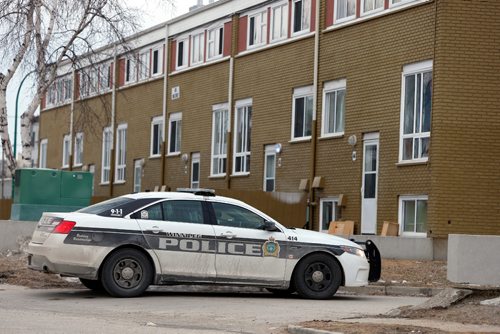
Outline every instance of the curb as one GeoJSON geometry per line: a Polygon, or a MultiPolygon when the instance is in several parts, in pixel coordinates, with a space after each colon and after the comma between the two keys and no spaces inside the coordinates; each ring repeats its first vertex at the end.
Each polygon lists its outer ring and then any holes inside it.
{"type": "Polygon", "coordinates": [[[339,292],[351,294],[362,294],[375,295],[398,296],[406,296],[431,297],[436,295],[441,292],[444,288],[431,288],[421,287],[399,286],[383,285],[385,286],[375,285],[360,287],[340,287],[339,292]]]}
{"type": "Polygon", "coordinates": [[[287,329],[288,333],[295,334],[343,334],[341,333],[315,329],[307,328],[299,326],[293,325],[289,325],[287,329]]]}

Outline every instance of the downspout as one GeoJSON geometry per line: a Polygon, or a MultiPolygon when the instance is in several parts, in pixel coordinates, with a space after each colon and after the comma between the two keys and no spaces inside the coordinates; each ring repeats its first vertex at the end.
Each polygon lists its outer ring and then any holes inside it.
{"type": "MultiPolygon", "coordinates": [[[[69,171],[73,171],[73,146],[74,138],[73,140],[74,130],[74,114],[75,100],[74,95],[71,100],[70,111],[70,131],[69,138],[70,136],[69,151],[69,171]]],[[[73,69],[72,74],[72,82],[75,83],[76,81],[76,73],[75,69],[73,69]]]]}
{"type": "Polygon", "coordinates": [[[111,117],[111,139],[110,162],[109,190],[109,197],[113,197],[114,184],[115,164],[115,148],[114,150],[115,137],[116,107],[116,93],[120,68],[118,61],[116,45],[115,46],[113,61],[114,65],[113,85],[112,94],[111,117]]]}
{"type": "Polygon", "coordinates": [[[309,221],[308,228],[312,230],[314,229],[314,214],[316,207],[315,193],[313,187],[313,181],[316,174],[316,167],[317,163],[316,158],[317,154],[317,109],[318,99],[319,57],[320,11],[320,0],[316,0],[315,17],[315,29],[314,60],[313,95],[312,131],[311,138],[311,164],[310,168],[311,172],[309,190],[309,221]]]}
{"type": "Polygon", "coordinates": [[[163,95],[162,118],[162,132],[161,155],[161,184],[162,186],[166,184],[165,180],[166,178],[165,174],[166,172],[166,125],[168,96],[167,91],[168,88],[169,60],[170,49],[169,44],[169,27],[166,23],[165,41],[164,58],[164,78],[163,95]]]}
{"type": "Polygon", "coordinates": [[[233,97],[234,93],[234,58],[238,51],[239,26],[238,17],[235,13],[232,17],[232,35],[231,52],[229,64],[229,71],[228,94],[228,128],[226,150],[227,150],[226,169],[226,188],[227,190],[231,189],[231,176],[233,165],[233,152],[232,147],[233,142],[232,131],[232,119],[234,119],[234,114],[235,112],[233,107],[234,105],[233,97]]]}

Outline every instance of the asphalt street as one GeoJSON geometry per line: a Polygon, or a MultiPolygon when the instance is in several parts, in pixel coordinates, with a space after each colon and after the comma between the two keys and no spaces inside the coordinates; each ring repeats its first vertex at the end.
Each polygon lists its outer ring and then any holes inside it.
{"type": "Polygon", "coordinates": [[[173,334],[178,333],[282,333],[282,329],[289,324],[313,319],[330,320],[367,315],[376,315],[404,305],[413,305],[423,302],[427,298],[413,297],[370,296],[337,295],[334,299],[325,301],[304,300],[297,297],[279,298],[267,293],[212,293],[207,289],[201,292],[181,291],[177,288],[156,288],[140,298],[126,299],[119,299],[81,289],[34,290],[20,287],[0,285],[0,332],[7,333],[165,333],[173,334]]]}

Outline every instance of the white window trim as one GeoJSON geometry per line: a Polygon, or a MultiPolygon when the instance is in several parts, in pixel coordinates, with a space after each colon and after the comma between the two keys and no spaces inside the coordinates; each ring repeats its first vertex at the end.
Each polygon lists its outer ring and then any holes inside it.
{"type": "Polygon", "coordinates": [[[99,80],[99,85],[98,89],[100,93],[104,93],[110,91],[112,87],[113,81],[113,67],[111,63],[112,62],[106,62],[100,65],[99,64],[98,71],[99,77],[98,82],[99,80]],[[103,70],[106,68],[109,68],[109,80],[106,85],[106,86],[103,87],[102,82],[103,84],[102,75],[104,74],[103,70]]]}
{"type": "Polygon", "coordinates": [[[111,176],[111,154],[113,143],[113,132],[111,127],[107,127],[103,129],[102,142],[102,146],[101,167],[101,183],[102,185],[109,184],[110,180],[104,180],[105,171],[108,170],[109,172],[109,179],[111,176]],[[109,153],[110,155],[110,162],[109,166],[104,166],[105,161],[106,149],[106,134],[107,132],[111,136],[109,153]]]}
{"type": "Polygon", "coordinates": [[[190,183],[190,187],[192,188],[200,188],[201,182],[201,164],[200,153],[198,152],[191,154],[191,164],[190,183]],[[198,163],[199,167],[198,172],[198,186],[196,187],[193,184],[193,180],[194,170],[193,165],[196,163],[198,163]]]}
{"type": "Polygon", "coordinates": [[[413,201],[424,200],[428,202],[428,195],[401,195],[400,197],[399,195],[398,212],[398,220],[400,232],[400,236],[409,237],[427,237],[427,232],[404,232],[403,219],[403,201],[413,201]]]}
{"type": "Polygon", "coordinates": [[[295,128],[295,100],[299,98],[302,98],[314,95],[314,86],[307,86],[305,87],[295,88],[292,100],[292,113],[291,134],[291,138],[290,142],[298,142],[310,140],[312,136],[308,136],[296,137],[294,132],[295,128]]]}
{"type": "Polygon", "coordinates": [[[151,74],[151,64],[152,52],[151,48],[145,48],[147,49],[142,49],[138,52],[137,57],[137,62],[136,66],[137,72],[137,80],[138,82],[142,81],[147,80],[150,78],[151,74]],[[145,64],[143,64],[141,60],[141,56],[143,55],[145,54],[147,55],[145,64]],[[143,68],[144,65],[145,67],[145,76],[141,78],[141,72],[143,68]]]}
{"type": "Polygon", "coordinates": [[[124,80],[125,84],[129,84],[137,82],[138,75],[137,70],[137,57],[135,53],[127,55],[124,59],[125,61],[125,65],[124,80]],[[129,61],[131,62],[130,73],[131,74],[129,79],[127,81],[127,64],[129,61]]]}
{"type": "Polygon", "coordinates": [[[289,15],[289,2],[288,0],[286,1],[281,1],[272,5],[270,8],[270,27],[268,27],[269,31],[269,35],[270,43],[273,43],[285,40],[288,38],[288,33],[290,28],[289,15]],[[274,9],[275,9],[282,6],[286,7],[286,32],[284,37],[274,38],[273,39],[274,23],[274,9]]]}
{"type": "Polygon", "coordinates": [[[121,124],[117,126],[116,134],[115,161],[115,168],[114,183],[116,184],[125,183],[126,181],[126,162],[127,140],[127,132],[125,135],[125,141],[123,149],[124,150],[125,162],[124,164],[119,164],[119,146],[121,143],[119,137],[120,131],[129,129],[127,124],[121,124]],[[124,180],[118,179],[118,170],[123,168],[124,170],[124,180]]]}
{"type": "Polygon", "coordinates": [[[224,43],[225,35],[226,33],[224,24],[220,24],[212,28],[206,30],[206,48],[205,53],[207,62],[216,60],[222,58],[224,55],[224,43]],[[209,47],[210,43],[209,36],[212,31],[215,31],[214,50],[214,56],[210,57],[209,47]],[[216,44],[218,37],[220,40],[219,33],[219,32],[222,27],[223,31],[222,38],[219,42],[222,46],[222,52],[221,54],[217,54],[217,53],[219,49],[219,45],[216,44]]]}
{"type": "MultiPolygon", "coordinates": [[[[172,123],[174,122],[181,121],[181,137],[182,135],[182,112],[175,112],[177,113],[172,113],[169,115],[168,136],[168,145],[167,156],[175,156],[180,155],[181,151],[181,147],[182,143],[181,138],[179,138],[180,142],[179,148],[178,151],[171,152],[170,149],[171,139],[172,123]]],[[[178,127],[176,131],[180,131],[178,127]]]]}
{"type": "MultiPolygon", "coordinates": [[[[334,23],[338,23],[339,24],[345,22],[350,21],[356,18],[356,7],[355,8],[354,14],[353,15],[338,19],[337,19],[336,15],[337,13],[338,1],[340,0],[334,0],[334,23]]],[[[357,7],[358,1],[356,1],[356,5],[357,7]]],[[[359,1],[361,2],[364,0],[359,1]]]]}
{"type": "Polygon", "coordinates": [[[45,138],[40,141],[40,146],[39,167],[42,168],[47,168],[47,155],[48,143],[48,139],[45,138]]]}
{"type": "Polygon", "coordinates": [[[390,0],[389,3],[389,8],[402,6],[409,3],[419,1],[417,0],[402,0],[402,1],[398,3],[394,3],[394,0],[390,0]]]}
{"type": "Polygon", "coordinates": [[[62,159],[62,168],[69,168],[71,153],[71,137],[69,134],[65,134],[63,138],[63,142],[62,159]],[[66,157],[66,147],[68,151],[68,155],[66,157]]]}
{"type": "MultiPolygon", "coordinates": [[[[233,152],[232,175],[237,176],[245,176],[250,174],[250,171],[240,172],[235,172],[236,164],[236,158],[243,156],[243,157],[248,155],[251,156],[251,150],[243,152],[236,153],[236,144],[237,140],[236,133],[233,137],[233,152]]],[[[237,127],[238,118],[237,109],[239,108],[252,107],[253,110],[253,99],[251,98],[237,101],[236,100],[235,107],[234,128],[236,131],[237,127]]],[[[248,140],[248,134],[246,134],[246,140],[248,140]]]]}
{"type": "MultiPolygon", "coordinates": [[[[292,10],[291,17],[288,19],[290,20],[289,24],[289,28],[291,32],[291,36],[293,37],[304,34],[311,31],[311,27],[312,19],[311,21],[312,15],[312,1],[310,0],[301,0],[303,1],[302,10],[304,10],[304,2],[307,1],[309,2],[309,6],[310,10],[309,15],[309,27],[296,32],[293,31],[294,20],[295,16],[295,0],[291,1],[292,10]]],[[[302,17],[302,12],[301,15],[302,17]]]]}
{"type": "Polygon", "coordinates": [[[178,38],[176,41],[176,53],[175,57],[176,61],[175,66],[176,70],[179,70],[187,68],[189,64],[189,58],[190,40],[189,36],[185,36],[178,38]],[[184,52],[183,57],[183,63],[180,67],[178,64],[179,64],[179,45],[180,43],[184,43],[184,47],[183,52],[184,52]]]}
{"type": "Polygon", "coordinates": [[[198,66],[204,63],[205,59],[205,51],[206,47],[205,42],[205,33],[206,35],[205,29],[201,30],[198,30],[191,32],[189,42],[189,66],[198,66]],[[195,61],[194,60],[194,37],[196,36],[200,36],[201,34],[200,43],[200,49],[202,54],[201,56],[201,60],[195,61]]]}
{"type": "Polygon", "coordinates": [[[83,142],[84,134],[81,132],[80,132],[75,135],[74,150],[74,157],[73,155],[74,162],[74,166],[77,167],[81,167],[83,164],[83,142]],[[78,153],[77,146],[78,140],[80,140],[81,144],[82,157],[82,161],[78,162],[77,161],[77,155],[78,157],[77,151],[78,153]]]}
{"type": "Polygon", "coordinates": [[[266,192],[276,192],[276,171],[277,161],[276,144],[272,144],[274,145],[266,145],[265,148],[264,162],[263,181],[263,191],[266,192]],[[271,179],[266,176],[267,170],[267,157],[272,155],[275,157],[274,179],[274,189],[271,191],[267,191],[266,188],[266,182],[271,179]]]}
{"type": "MultiPolygon", "coordinates": [[[[210,177],[221,177],[226,175],[226,173],[214,173],[214,166],[213,162],[215,158],[222,159],[227,159],[227,147],[226,150],[226,154],[215,155],[213,150],[214,146],[215,136],[215,127],[216,125],[214,121],[214,116],[215,112],[219,112],[226,111],[227,115],[228,132],[225,134],[226,138],[226,142],[228,140],[228,136],[230,123],[229,116],[229,106],[228,102],[223,104],[219,104],[212,107],[212,130],[211,153],[211,160],[210,177]]],[[[227,172],[227,167],[226,170],[227,172]]]]}
{"type": "MultiPolygon", "coordinates": [[[[341,79],[332,81],[324,83],[322,102],[322,115],[321,134],[321,138],[326,138],[339,137],[344,135],[344,131],[328,133],[325,132],[325,128],[326,126],[325,122],[327,117],[326,116],[327,109],[326,102],[326,95],[333,92],[344,89],[347,93],[346,83],[346,79],[341,79]]],[[[346,112],[344,107],[344,120],[345,118],[345,112],[346,112]]]]}
{"type": "Polygon", "coordinates": [[[150,144],[150,158],[161,157],[161,145],[163,142],[164,135],[163,132],[163,116],[157,116],[152,119],[151,123],[150,144]],[[155,124],[159,126],[159,134],[160,134],[159,138],[160,142],[159,149],[159,153],[155,154],[153,154],[154,141],[154,128],[155,124]]]}
{"type": "MultiPolygon", "coordinates": [[[[333,202],[337,205],[336,206],[340,205],[338,204],[339,198],[337,197],[327,197],[325,198],[321,198],[320,201],[320,210],[319,217],[320,215],[320,220],[318,228],[318,231],[322,233],[328,233],[328,229],[324,230],[323,228],[322,230],[323,224],[323,207],[325,202],[333,202]]],[[[336,212],[333,212],[333,215],[334,221],[338,219],[337,218],[336,216],[335,218],[336,212]]]]}
{"type": "MultiPolygon", "coordinates": [[[[261,9],[252,13],[248,15],[247,34],[247,49],[252,49],[260,47],[266,45],[267,43],[268,30],[269,28],[267,23],[268,19],[267,14],[268,16],[268,7],[263,8],[265,9],[261,9]],[[259,32],[262,28],[262,26],[265,26],[265,35],[261,36],[261,40],[259,43],[255,43],[252,45],[250,45],[250,19],[253,17],[258,18],[256,17],[261,16],[264,14],[265,16],[265,21],[264,23],[260,22],[259,28],[258,26],[259,32]]],[[[258,27],[254,27],[255,30],[258,27]]]]}
{"type": "MultiPolygon", "coordinates": [[[[415,159],[403,160],[403,146],[404,142],[403,138],[404,126],[405,88],[405,76],[414,74],[433,70],[433,60],[427,60],[421,62],[410,64],[403,66],[403,71],[401,75],[401,90],[400,113],[400,118],[399,159],[399,164],[425,163],[428,161],[429,157],[415,159]]],[[[431,131],[412,135],[414,138],[425,137],[431,137],[431,131]]]]}
{"type": "MultiPolygon", "coordinates": [[[[360,17],[367,16],[383,11],[385,8],[385,0],[383,4],[380,8],[378,8],[368,11],[364,12],[364,1],[362,0],[360,2],[360,17]]],[[[373,0],[375,1],[377,0],[373,0]]]]}
{"type": "Polygon", "coordinates": [[[133,191],[136,192],[140,192],[142,189],[141,190],[142,184],[142,176],[144,163],[144,159],[136,159],[134,162],[134,178],[133,191]],[[136,169],[139,168],[141,169],[141,175],[139,179],[139,183],[137,183],[136,173],[136,169]],[[135,187],[139,186],[139,190],[137,191],[135,187]]]}
{"type": "Polygon", "coordinates": [[[159,44],[161,45],[156,45],[152,47],[151,52],[151,62],[150,67],[151,69],[150,74],[151,72],[151,77],[155,77],[163,75],[164,71],[164,44],[159,44]],[[154,52],[158,50],[158,72],[156,73],[153,72],[153,68],[154,52]]]}

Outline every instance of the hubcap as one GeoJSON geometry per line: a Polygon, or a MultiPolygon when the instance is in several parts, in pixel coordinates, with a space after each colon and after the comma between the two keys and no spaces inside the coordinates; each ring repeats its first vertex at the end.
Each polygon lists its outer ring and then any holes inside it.
{"type": "Polygon", "coordinates": [[[315,271],[312,275],[312,280],[316,283],[321,283],[319,282],[323,281],[324,277],[323,273],[320,271],[315,271]]]}
{"type": "Polygon", "coordinates": [[[333,282],[333,274],[330,268],[325,263],[321,262],[314,262],[308,265],[304,273],[304,279],[307,286],[311,290],[316,292],[320,292],[324,291],[328,289],[332,286],[333,282]]]}
{"type": "Polygon", "coordinates": [[[130,258],[126,258],[121,260],[116,263],[113,269],[113,278],[116,284],[122,288],[131,289],[137,287],[141,283],[143,276],[143,268],[137,260],[130,258]]]}

